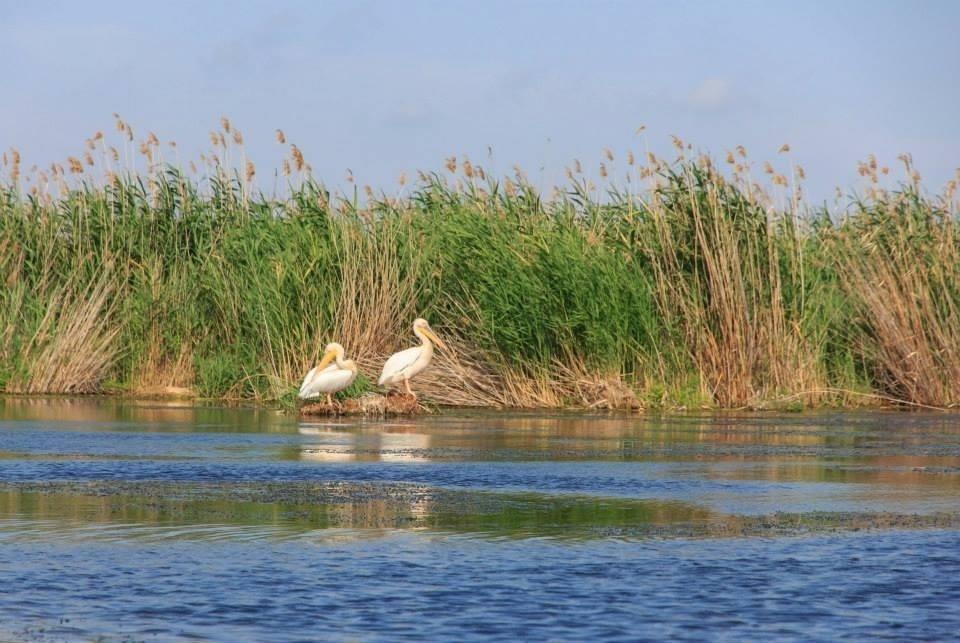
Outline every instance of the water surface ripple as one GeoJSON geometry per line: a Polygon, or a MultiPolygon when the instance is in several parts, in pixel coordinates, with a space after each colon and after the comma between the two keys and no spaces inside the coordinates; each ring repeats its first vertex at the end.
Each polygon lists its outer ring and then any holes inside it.
{"type": "Polygon", "coordinates": [[[572,414],[445,414],[407,421],[302,421],[267,410],[95,400],[7,399],[0,405],[0,640],[356,640],[681,639],[947,639],[960,629],[960,419],[955,415],[887,412],[652,417],[572,414]]]}

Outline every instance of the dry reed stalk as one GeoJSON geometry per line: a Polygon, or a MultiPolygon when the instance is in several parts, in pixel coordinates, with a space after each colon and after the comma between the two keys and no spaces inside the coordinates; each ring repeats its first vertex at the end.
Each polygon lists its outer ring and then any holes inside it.
{"type": "MultiPolygon", "coordinates": [[[[786,323],[778,251],[773,244],[772,223],[767,217],[764,231],[738,226],[736,212],[730,212],[722,180],[714,176],[704,186],[694,185],[694,176],[687,172],[682,178],[684,191],[678,202],[668,203],[655,191],[647,205],[657,239],[657,245],[649,254],[655,278],[654,291],[663,315],[671,325],[682,330],[708,393],[719,406],[740,406],[784,388],[794,390],[798,379],[811,384],[820,381],[815,362],[797,324],[786,323]],[[681,237],[686,226],[688,238],[681,237]]],[[[746,208],[758,207],[755,202],[747,202],[746,208]]],[[[733,207],[741,208],[745,205],[734,202],[733,207]]]]}
{"type": "Polygon", "coordinates": [[[869,332],[865,339],[864,351],[876,364],[878,382],[881,388],[895,398],[922,405],[944,407],[957,405],[960,401],[960,314],[953,296],[960,281],[960,252],[954,224],[948,220],[931,227],[929,240],[908,237],[909,233],[901,227],[888,243],[866,240],[866,247],[852,247],[842,254],[841,268],[848,291],[860,305],[860,311],[869,332]]]}
{"type": "Polygon", "coordinates": [[[571,359],[556,362],[550,370],[543,369],[532,374],[528,368],[504,366],[495,355],[484,353],[463,339],[448,336],[445,340],[451,350],[439,352],[428,370],[420,378],[416,387],[429,400],[440,404],[460,406],[480,406],[500,408],[562,408],[572,406],[587,408],[620,409],[635,409],[641,406],[632,389],[624,383],[619,374],[603,373],[590,368],[581,360],[571,359]]]}
{"type": "Polygon", "coordinates": [[[22,323],[21,314],[26,292],[26,285],[21,280],[25,259],[23,250],[7,239],[3,239],[0,244],[0,300],[3,308],[0,312],[0,359],[5,364],[10,364],[13,360],[14,345],[13,340],[22,323]]]}
{"type": "Polygon", "coordinates": [[[182,344],[176,356],[172,358],[163,351],[159,329],[155,324],[151,330],[151,336],[149,342],[149,347],[143,359],[135,368],[131,378],[132,389],[134,393],[166,387],[189,388],[194,384],[195,378],[192,346],[188,343],[182,344]]]}
{"type": "Polygon", "coordinates": [[[143,262],[144,278],[148,280],[150,291],[150,308],[155,317],[152,322],[146,340],[147,348],[138,363],[134,365],[130,378],[131,387],[134,393],[159,390],[165,387],[188,388],[194,384],[195,378],[192,341],[185,341],[179,346],[175,356],[170,355],[163,341],[163,323],[169,323],[174,311],[186,304],[185,298],[188,292],[189,279],[182,267],[177,267],[171,275],[166,272],[162,261],[158,258],[143,262]],[[170,287],[173,283],[180,284],[181,288],[170,287]],[[171,293],[175,299],[169,301],[171,293]]]}
{"type": "Polygon", "coordinates": [[[571,404],[582,407],[598,409],[638,409],[642,407],[632,388],[625,382],[620,374],[615,372],[605,372],[589,368],[582,360],[574,358],[563,362],[555,362],[554,373],[551,382],[554,388],[564,400],[564,406],[571,404]]]}
{"type": "Polygon", "coordinates": [[[7,391],[18,393],[70,393],[77,394],[94,393],[100,390],[101,383],[117,360],[120,350],[115,341],[122,327],[114,317],[119,287],[112,270],[106,267],[94,281],[82,290],[70,281],[47,296],[47,308],[34,335],[22,350],[21,363],[28,365],[28,374],[14,378],[8,383],[7,391]]]}
{"type": "MultiPolygon", "coordinates": [[[[334,335],[357,361],[362,371],[370,381],[376,381],[383,363],[392,352],[412,345],[414,341],[409,324],[421,313],[416,309],[419,256],[402,256],[390,235],[378,236],[363,228],[350,225],[339,239],[341,274],[340,294],[334,335]]],[[[505,406],[495,374],[481,357],[458,337],[446,336],[447,351],[438,351],[429,369],[418,378],[417,387],[429,401],[442,404],[469,406],[505,406]]]]}
{"type": "MultiPolygon", "coordinates": [[[[268,397],[272,399],[279,399],[293,387],[299,386],[301,379],[315,364],[316,360],[310,357],[318,354],[320,348],[311,347],[303,332],[293,332],[298,329],[292,329],[289,338],[281,337],[274,340],[270,334],[266,334],[267,348],[263,375],[269,384],[268,397]]],[[[242,380],[234,386],[228,397],[239,398],[242,380]]]]}
{"type": "MultiPolygon", "coordinates": [[[[437,404],[456,406],[467,406],[500,408],[514,405],[506,394],[502,379],[478,351],[462,340],[444,333],[444,340],[448,350],[437,350],[431,364],[413,383],[413,387],[424,399],[437,404]]],[[[388,355],[384,355],[361,362],[362,370],[373,375],[370,379],[375,381],[381,367],[388,355]]],[[[408,345],[410,340],[404,340],[408,345]]]]}
{"type": "Polygon", "coordinates": [[[355,225],[346,225],[338,239],[341,280],[334,336],[359,360],[387,354],[404,343],[404,339],[411,336],[410,324],[420,313],[416,310],[417,292],[416,278],[418,257],[404,258],[390,234],[381,234],[355,225]]]}
{"type": "Polygon", "coordinates": [[[420,315],[415,308],[417,299],[417,257],[408,258],[401,254],[392,236],[348,222],[340,221],[335,237],[340,271],[339,295],[333,328],[291,333],[288,339],[280,339],[280,345],[270,345],[267,360],[267,377],[276,393],[297,384],[314,363],[326,342],[337,341],[343,345],[349,357],[356,361],[367,378],[375,382],[384,359],[392,352],[410,343],[412,321],[420,315]]]}

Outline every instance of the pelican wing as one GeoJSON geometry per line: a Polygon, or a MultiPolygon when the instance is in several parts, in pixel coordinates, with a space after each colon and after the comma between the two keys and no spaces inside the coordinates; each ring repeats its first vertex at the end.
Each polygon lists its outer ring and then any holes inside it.
{"type": "Polygon", "coordinates": [[[311,383],[316,373],[316,367],[313,367],[305,376],[299,389],[298,396],[301,399],[307,399],[311,397],[316,397],[320,393],[311,391],[311,383]]]}
{"type": "Polygon", "coordinates": [[[323,393],[335,393],[346,388],[353,382],[356,377],[356,373],[352,370],[336,368],[333,370],[326,370],[319,375],[318,380],[318,386],[323,393]]]}
{"type": "MultiPolygon", "coordinates": [[[[341,372],[353,376],[352,372],[338,368],[335,364],[331,364],[318,373],[315,367],[308,372],[303,381],[299,390],[298,397],[302,399],[309,399],[318,397],[321,393],[334,392],[341,389],[340,388],[328,390],[328,387],[332,381],[337,381],[335,378],[335,372],[341,372]]],[[[349,385],[353,378],[351,377],[348,382],[342,389],[349,385]]]]}
{"type": "Polygon", "coordinates": [[[411,368],[420,356],[422,349],[421,345],[395,353],[391,356],[384,365],[378,384],[382,386],[389,381],[396,377],[403,377],[405,371],[411,368]]]}

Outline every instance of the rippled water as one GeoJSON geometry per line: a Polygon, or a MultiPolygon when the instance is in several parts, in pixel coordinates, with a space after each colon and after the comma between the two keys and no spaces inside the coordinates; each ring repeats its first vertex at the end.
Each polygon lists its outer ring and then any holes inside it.
{"type": "Polygon", "coordinates": [[[91,400],[0,399],[0,640],[179,639],[249,640],[344,639],[600,639],[951,638],[960,627],[960,417],[940,414],[852,413],[655,417],[567,414],[542,415],[446,414],[402,421],[302,421],[270,411],[91,400]]]}

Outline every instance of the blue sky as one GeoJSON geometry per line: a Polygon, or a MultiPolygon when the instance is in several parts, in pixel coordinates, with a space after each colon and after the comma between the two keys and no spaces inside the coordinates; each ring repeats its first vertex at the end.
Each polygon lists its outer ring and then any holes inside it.
{"type": "Polygon", "coordinates": [[[142,137],[152,130],[163,140],[176,139],[184,156],[197,155],[209,146],[207,134],[225,114],[242,130],[261,177],[279,164],[284,152],[272,139],[277,127],[302,149],[317,176],[338,185],[350,167],[361,182],[387,188],[402,171],[442,169],[444,157],[463,154],[502,173],[519,163],[536,182],[551,183],[574,158],[596,169],[604,148],[669,153],[671,133],[720,158],[737,144],[745,145],[754,159],[786,163],[775,151],[786,141],[808,176],[808,191],[826,199],[836,186],[857,186],[856,161],[870,153],[894,167],[897,153],[911,152],[928,188],[939,190],[960,164],[960,1],[585,2],[322,1],[224,2],[0,2],[0,68],[4,79],[0,113],[0,147],[18,147],[27,163],[47,164],[83,150],[83,141],[97,130],[112,131],[112,112],[119,112],[142,137]],[[648,128],[641,139],[634,132],[641,123],[648,128]]]}

